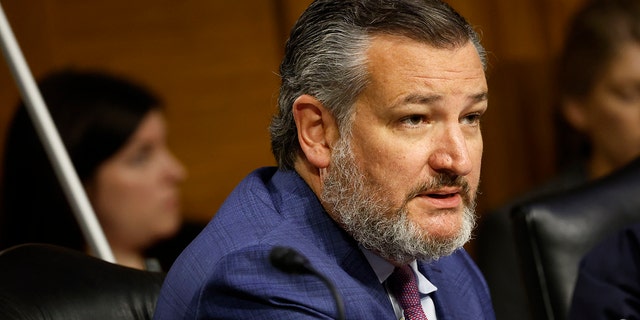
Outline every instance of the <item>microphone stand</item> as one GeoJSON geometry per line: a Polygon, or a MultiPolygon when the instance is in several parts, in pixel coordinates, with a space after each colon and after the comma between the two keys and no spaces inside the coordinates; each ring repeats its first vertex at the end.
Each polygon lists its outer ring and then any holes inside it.
{"type": "Polygon", "coordinates": [[[293,248],[277,246],[271,250],[269,258],[272,265],[283,272],[289,274],[309,274],[318,277],[327,287],[331,293],[337,308],[338,320],[345,320],[345,312],[343,300],[332,281],[327,277],[313,267],[307,258],[293,248]]]}
{"type": "Polygon", "coordinates": [[[92,252],[105,261],[115,263],[115,259],[98,220],[92,208],[77,174],[36,84],[14,36],[1,5],[0,6],[0,35],[3,53],[17,85],[38,134],[43,144],[57,176],[60,181],[66,196],[92,252]]]}
{"type": "Polygon", "coordinates": [[[332,295],[337,308],[338,320],[344,320],[345,316],[344,303],[340,295],[335,286],[327,277],[313,268],[309,266],[310,273],[315,275],[324,282],[329,289],[332,295]]]}

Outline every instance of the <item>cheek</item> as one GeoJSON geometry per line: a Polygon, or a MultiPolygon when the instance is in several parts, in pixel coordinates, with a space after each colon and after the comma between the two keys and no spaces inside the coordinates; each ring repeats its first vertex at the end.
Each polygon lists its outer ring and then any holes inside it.
{"type": "Polygon", "coordinates": [[[599,145],[599,149],[607,152],[609,157],[618,162],[619,166],[635,158],[640,152],[640,122],[637,114],[634,116],[628,115],[624,117],[617,117],[614,119],[607,119],[607,126],[598,131],[594,137],[594,144],[599,145]]]}
{"type": "Polygon", "coordinates": [[[356,162],[364,171],[368,178],[374,179],[377,183],[389,182],[400,175],[416,176],[412,172],[422,166],[420,163],[424,164],[424,160],[418,160],[425,156],[419,152],[420,148],[403,147],[400,143],[390,143],[386,141],[374,141],[373,143],[361,144],[363,148],[354,148],[356,162]]]}
{"type": "Polygon", "coordinates": [[[476,188],[479,183],[481,174],[482,161],[483,151],[483,141],[481,136],[478,142],[472,145],[473,146],[470,150],[470,157],[473,162],[473,170],[470,174],[468,178],[469,182],[471,186],[476,188]]]}
{"type": "Polygon", "coordinates": [[[627,106],[619,106],[611,105],[609,106],[602,106],[600,112],[595,112],[592,121],[592,134],[597,142],[595,143],[618,145],[622,148],[629,147],[629,144],[637,145],[640,134],[640,109],[627,106]]]}
{"type": "Polygon", "coordinates": [[[119,217],[126,215],[123,213],[128,211],[127,209],[130,205],[130,193],[126,192],[123,188],[119,188],[115,186],[107,184],[98,189],[95,198],[95,210],[105,222],[110,221],[116,221],[120,219],[119,217]]]}
{"type": "Polygon", "coordinates": [[[139,185],[139,182],[122,179],[117,179],[113,175],[100,184],[96,190],[95,199],[95,210],[105,222],[117,223],[120,221],[128,219],[132,215],[129,213],[139,211],[138,207],[146,201],[142,200],[146,198],[139,185]]]}
{"type": "Polygon", "coordinates": [[[640,127],[640,108],[627,102],[625,102],[605,88],[599,86],[593,95],[587,107],[590,125],[592,130],[600,130],[605,132],[610,130],[619,131],[624,128],[631,129],[635,127],[640,127]]]}
{"type": "Polygon", "coordinates": [[[617,107],[610,107],[604,106],[605,109],[595,112],[595,116],[592,120],[594,124],[592,126],[599,126],[603,128],[603,131],[615,130],[619,126],[623,126],[628,127],[630,123],[635,123],[635,125],[638,125],[638,121],[634,120],[633,114],[621,108],[617,107]]]}

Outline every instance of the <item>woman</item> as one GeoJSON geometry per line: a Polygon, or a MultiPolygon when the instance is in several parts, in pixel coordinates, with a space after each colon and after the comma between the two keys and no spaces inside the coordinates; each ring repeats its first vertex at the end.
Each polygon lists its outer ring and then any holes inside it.
{"type": "MultiPolygon", "coordinates": [[[[559,83],[562,96],[562,112],[569,125],[581,135],[583,145],[577,144],[585,152],[576,154],[585,158],[584,167],[586,178],[590,180],[604,176],[629,163],[640,155],[640,56],[640,0],[591,0],[574,16],[560,61],[559,74],[559,83]]],[[[573,151],[564,144],[559,145],[566,151],[573,151]]],[[[575,160],[562,153],[567,157],[567,161],[575,160]]]]}
{"type": "MultiPolygon", "coordinates": [[[[156,270],[160,267],[144,253],[160,241],[174,236],[181,225],[180,199],[178,185],[185,177],[185,170],[168,148],[166,141],[166,128],[159,100],[145,88],[126,80],[102,73],[65,70],[50,75],[39,83],[41,92],[113,252],[117,263],[134,268],[156,270]]],[[[0,225],[0,248],[31,242],[49,243],[86,251],[88,247],[26,110],[22,103],[18,108],[8,130],[4,155],[2,205],[0,225]]]]}
{"type": "Polygon", "coordinates": [[[517,252],[513,242],[510,215],[513,208],[532,199],[561,192],[605,176],[624,166],[640,156],[640,0],[590,0],[572,17],[558,66],[558,83],[560,98],[558,112],[558,165],[561,169],[555,177],[511,200],[485,216],[478,230],[477,245],[477,262],[483,272],[491,290],[497,319],[529,319],[530,311],[518,270],[517,252]]]}

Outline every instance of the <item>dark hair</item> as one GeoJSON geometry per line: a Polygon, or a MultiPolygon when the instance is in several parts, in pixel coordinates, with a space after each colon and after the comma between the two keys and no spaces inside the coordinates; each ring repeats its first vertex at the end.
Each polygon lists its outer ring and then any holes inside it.
{"type": "MultiPolygon", "coordinates": [[[[137,128],[142,120],[150,111],[160,108],[160,101],[147,89],[128,80],[97,71],[84,71],[64,70],[47,75],[38,84],[44,100],[81,181],[86,182],[92,178],[100,164],[115,154],[127,141],[137,128]]],[[[60,245],[84,251],[86,243],[39,138],[24,104],[20,103],[8,128],[4,152],[0,222],[0,248],[5,248],[16,244],[28,242],[42,242],[60,245]]]]}
{"type": "Polygon", "coordinates": [[[596,82],[606,70],[622,45],[629,42],[635,42],[640,43],[640,0],[594,0],[589,2],[575,14],[571,21],[559,63],[559,81],[563,96],[578,98],[588,95],[596,82]]]}
{"type": "Polygon", "coordinates": [[[349,121],[354,101],[366,85],[368,80],[365,52],[373,35],[382,34],[400,35],[441,48],[457,48],[471,41],[475,46],[482,61],[486,65],[485,51],[481,45],[477,34],[465,19],[444,2],[437,0],[316,0],[303,13],[293,28],[285,49],[285,55],[280,67],[281,84],[278,105],[278,112],[273,118],[270,126],[272,150],[280,169],[292,169],[300,147],[292,111],[293,101],[302,94],[309,94],[323,103],[335,117],[342,135],[348,135],[350,128],[349,121]]]}

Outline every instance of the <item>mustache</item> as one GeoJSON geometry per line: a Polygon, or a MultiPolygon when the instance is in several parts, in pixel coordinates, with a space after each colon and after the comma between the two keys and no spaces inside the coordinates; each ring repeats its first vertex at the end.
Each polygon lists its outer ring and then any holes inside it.
{"type": "Polygon", "coordinates": [[[432,177],[427,181],[423,181],[410,190],[406,202],[420,194],[446,187],[455,187],[460,189],[460,193],[464,203],[469,206],[472,202],[471,188],[466,178],[462,176],[443,173],[439,173],[432,177]]]}

